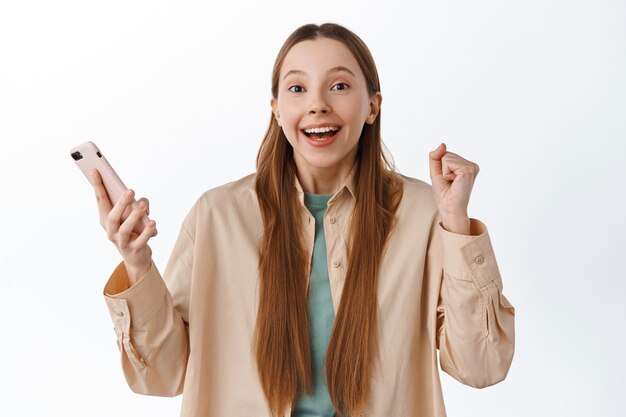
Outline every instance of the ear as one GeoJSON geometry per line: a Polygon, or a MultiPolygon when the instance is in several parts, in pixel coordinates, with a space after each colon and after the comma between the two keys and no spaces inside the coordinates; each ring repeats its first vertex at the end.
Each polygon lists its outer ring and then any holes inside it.
{"type": "Polygon", "coordinates": [[[382,95],[380,92],[376,92],[370,99],[370,112],[366,119],[366,123],[373,124],[380,110],[382,102],[382,95]]]}
{"type": "Polygon", "coordinates": [[[277,100],[272,97],[270,101],[270,105],[275,118],[278,124],[282,127],[280,119],[280,116],[277,107],[277,100]]]}

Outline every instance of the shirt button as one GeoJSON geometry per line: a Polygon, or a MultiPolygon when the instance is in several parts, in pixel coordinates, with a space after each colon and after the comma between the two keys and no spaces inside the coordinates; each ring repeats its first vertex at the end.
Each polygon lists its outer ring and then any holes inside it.
{"type": "Polygon", "coordinates": [[[475,258],[476,263],[481,264],[484,262],[484,258],[481,256],[479,256],[475,258]]]}
{"type": "Polygon", "coordinates": [[[117,316],[121,317],[125,315],[124,314],[122,311],[118,311],[116,312],[117,316]]]}
{"type": "Polygon", "coordinates": [[[333,266],[335,267],[339,267],[340,263],[340,262],[336,260],[336,261],[333,262],[333,266]]]}
{"type": "Polygon", "coordinates": [[[330,223],[333,224],[334,224],[336,220],[335,217],[330,217],[329,220],[330,223]]]}

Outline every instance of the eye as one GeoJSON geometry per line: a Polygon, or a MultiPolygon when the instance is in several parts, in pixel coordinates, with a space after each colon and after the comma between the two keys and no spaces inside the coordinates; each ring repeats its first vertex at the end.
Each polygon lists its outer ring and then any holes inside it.
{"type": "Polygon", "coordinates": [[[290,87],[289,86],[288,90],[294,92],[302,92],[300,91],[293,91],[292,88],[296,87],[301,89],[302,87],[298,85],[294,85],[290,87]]]}
{"type": "Polygon", "coordinates": [[[349,87],[346,83],[341,82],[336,84],[333,87],[335,86],[342,85],[345,87],[338,90],[341,91],[342,91],[349,87]]]}

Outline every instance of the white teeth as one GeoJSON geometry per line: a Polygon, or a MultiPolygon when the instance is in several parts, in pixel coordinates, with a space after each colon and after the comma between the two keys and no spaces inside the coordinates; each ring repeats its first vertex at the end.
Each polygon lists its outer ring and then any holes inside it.
{"type": "Polygon", "coordinates": [[[339,130],[339,128],[334,126],[332,127],[315,128],[309,129],[308,129],[303,130],[307,133],[322,133],[331,131],[335,131],[339,130]]]}

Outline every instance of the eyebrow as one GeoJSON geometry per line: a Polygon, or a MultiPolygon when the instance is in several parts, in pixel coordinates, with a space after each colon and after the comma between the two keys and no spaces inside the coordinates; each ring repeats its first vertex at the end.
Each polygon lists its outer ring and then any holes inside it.
{"type": "MultiPolygon", "coordinates": [[[[355,78],[357,78],[353,72],[351,70],[344,66],[335,66],[327,71],[327,73],[331,73],[345,71],[349,73],[355,78]]],[[[302,75],[306,74],[306,72],[301,70],[290,70],[284,75],[283,80],[287,78],[287,76],[291,75],[292,74],[302,74],[302,75]]]]}

